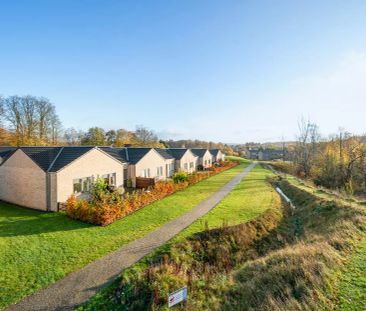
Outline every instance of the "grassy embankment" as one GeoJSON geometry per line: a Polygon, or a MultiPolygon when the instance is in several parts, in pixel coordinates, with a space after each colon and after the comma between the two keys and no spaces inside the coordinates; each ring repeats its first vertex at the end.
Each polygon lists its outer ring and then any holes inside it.
{"type": "Polygon", "coordinates": [[[166,309],[166,294],[184,285],[189,284],[190,305],[185,307],[196,310],[204,307],[199,303],[208,298],[212,298],[213,289],[218,287],[218,280],[227,278],[223,271],[232,271],[233,263],[243,261],[247,254],[231,248],[246,245],[248,241],[256,239],[256,234],[264,234],[281,219],[280,202],[278,195],[265,179],[273,174],[258,165],[223,201],[207,214],[187,228],[166,245],[144,259],[123,273],[122,278],[95,296],[87,305],[79,309],[92,310],[98,310],[103,307],[109,310],[143,310],[154,308],[166,309]],[[263,214],[268,223],[263,226],[253,219],[263,214]],[[250,223],[249,227],[241,225],[250,223]]]}
{"type": "Polygon", "coordinates": [[[76,270],[133,240],[143,236],[159,227],[165,223],[187,212],[219,189],[247,166],[250,162],[244,161],[241,165],[205,180],[150,205],[106,227],[93,226],[69,219],[62,213],[44,213],[15,206],[10,204],[0,203],[0,309],[54,282],[69,273],[76,270]]]}
{"type": "MultiPolygon", "coordinates": [[[[253,183],[244,191],[234,192],[202,219],[200,224],[193,224],[163,249],[124,272],[120,281],[98,295],[84,308],[88,310],[98,310],[102,305],[111,310],[167,309],[166,294],[188,284],[189,294],[188,302],[176,309],[195,310],[329,310],[339,308],[347,310],[364,310],[365,304],[359,286],[355,285],[355,280],[364,284],[364,279],[356,276],[359,271],[351,268],[351,272],[347,272],[350,266],[357,267],[362,264],[363,252],[354,254],[347,268],[347,260],[357,244],[364,238],[366,222],[366,213],[363,207],[343,203],[338,200],[331,200],[297,187],[285,180],[272,179],[273,185],[278,185],[292,199],[296,206],[295,211],[285,205],[283,209],[274,201],[267,201],[270,205],[265,209],[262,201],[262,214],[255,219],[248,222],[238,216],[235,223],[244,221],[244,224],[221,227],[209,230],[201,228],[206,220],[216,221],[218,225],[222,220],[220,209],[229,201],[233,202],[232,208],[238,208],[238,202],[235,197],[260,196],[267,192],[265,188],[258,187],[260,178],[249,179],[250,175],[240,184],[253,183]],[[349,273],[350,278],[338,281],[341,267],[346,267],[345,277],[349,273]],[[347,297],[353,290],[358,298],[347,304],[347,297]]],[[[255,200],[242,205],[242,209],[250,210],[255,200]]],[[[262,187],[266,184],[262,178],[262,187]]]]}
{"type": "MultiPolygon", "coordinates": [[[[342,269],[335,272],[333,286],[332,285],[333,298],[336,308],[340,310],[366,310],[366,235],[364,234],[355,236],[352,247],[350,252],[346,253],[343,259],[342,269]]],[[[284,175],[289,183],[310,194],[329,202],[337,202],[338,205],[349,205],[362,211],[365,207],[365,202],[352,196],[343,194],[339,192],[321,187],[317,187],[310,181],[302,180],[291,175],[284,175]]],[[[360,229],[366,230],[365,225],[360,229]]]]}

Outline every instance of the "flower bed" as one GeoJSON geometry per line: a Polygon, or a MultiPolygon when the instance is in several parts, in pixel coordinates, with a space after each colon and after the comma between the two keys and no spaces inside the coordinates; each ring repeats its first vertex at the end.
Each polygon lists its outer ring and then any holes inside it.
{"type": "Polygon", "coordinates": [[[203,172],[197,172],[189,175],[186,181],[175,183],[172,181],[167,181],[157,182],[153,187],[146,190],[137,190],[131,193],[127,193],[121,196],[115,193],[111,193],[107,192],[98,194],[97,196],[93,195],[93,199],[89,201],[77,198],[73,195],[66,201],[66,213],[70,218],[97,225],[105,226],[110,224],[145,206],[163,198],[207,178],[234,167],[239,164],[238,162],[226,161],[219,166],[203,172]]]}

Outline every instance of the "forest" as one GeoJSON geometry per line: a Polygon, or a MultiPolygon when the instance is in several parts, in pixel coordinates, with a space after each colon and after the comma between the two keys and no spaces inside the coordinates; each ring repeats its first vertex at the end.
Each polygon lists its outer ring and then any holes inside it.
{"type": "Polygon", "coordinates": [[[299,132],[296,143],[292,145],[289,151],[291,155],[291,161],[284,166],[290,172],[307,179],[312,179],[316,185],[338,190],[349,194],[366,195],[366,135],[355,135],[348,132],[344,129],[340,128],[338,132],[326,138],[322,137],[319,131],[319,127],[316,123],[309,121],[301,120],[299,123],[299,132]]]}

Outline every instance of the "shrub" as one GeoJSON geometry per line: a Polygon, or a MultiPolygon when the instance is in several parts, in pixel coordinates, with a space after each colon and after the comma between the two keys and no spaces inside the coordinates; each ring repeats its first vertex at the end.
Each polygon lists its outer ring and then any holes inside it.
{"type": "Polygon", "coordinates": [[[188,174],[186,172],[182,171],[178,172],[176,172],[173,176],[173,180],[176,184],[177,183],[183,182],[188,180],[188,174]]]}
{"type": "Polygon", "coordinates": [[[105,181],[105,180],[101,178],[97,178],[95,182],[92,187],[91,193],[93,198],[93,200],[101,200],[102,197],[107,193],[108,189],[108,185],[105,181]]]}

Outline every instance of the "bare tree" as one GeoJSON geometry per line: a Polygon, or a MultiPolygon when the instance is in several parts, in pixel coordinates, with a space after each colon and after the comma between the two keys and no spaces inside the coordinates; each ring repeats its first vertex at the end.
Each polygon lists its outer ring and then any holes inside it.
{"type": "MultiPolygon", "coordinates": [[[[54,127],[56,119],[58,119],[55,112],[55,108],[53,104],[51,104],[49,100],[45,98],[40,98],[36,100],[35,105],[38,121],[37,125],[38,131],[38,137],[39,141],[44,142],[42,141],[47,142],[48,140],[47,134],[51,132],[51,135],[50,140],[53,141],[52,134],[52,127],[54,127]]],[[[60,122],[59,119],[58,122],[60,122]]]]}
{"type": "Polygon", "coordinates": [[[152,131],[145,127],[141,126],[137,126],[135,133],[136,138],[137,142],[140,146],[146,146],[144,147],[151,146],[158,143],[158,138],[153,131],[152,131]]]}
{"type": "Polygon", "coordinates": [[[15,142],[17,145],[24,144],[25,136],[25,129],[24,118],[22,114],[22,109],[21,98],[18,96],[10,96],[4,100],[5,114],[4,113],[5,119],[10,125],[10,129],[14,132],[15,136],[15,142]]]}
{"type": "Polygon", "coordinates": [[[9,126],[9,130],[13,133],[15,144],[20,145],[29,145],[54,143],[55,125],[59,128],[61,127],[61,123],[56,113],[55,106],[47,99],[28,95],[26,96],[12,96],[8,97],[3,100],[5,110],[4,117],[5,120],[9,126]]]}
{"type": "Polygon", "coordinates": [[[81,141],[85,134],[83,131],[78,131],[74,128],[69,128],[65,130],[64,135],[64,139],[68,145],[80,145],[81,143],[81,141]]]}
{"type": "Polygon", "coordinates": [[[295,160],[298,164],[299,168],[303,173],[305,177],[310,176],[314,160],[317,154],[317,150],[318,144],[320,137],[319,130],[318,126],[314,123],[307,121],[303,118],[301,118],[298,124],[299,130],[299,135],[297,140],[295,160]]]}
{"type": "Polygon", "coordinates": [[[59,118],[56,114],[52,114],[50,117],[49,124],[49,129],[50,141],[53,145],[57,145],[59,144],[62,130],[62,124],[59,118]]]}

